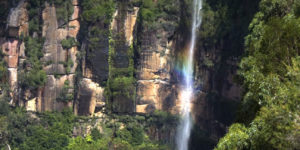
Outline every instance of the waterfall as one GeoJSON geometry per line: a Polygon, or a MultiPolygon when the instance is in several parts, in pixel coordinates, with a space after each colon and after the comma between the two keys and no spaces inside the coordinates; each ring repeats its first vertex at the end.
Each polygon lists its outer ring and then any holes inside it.
{"type": "Polygon", "coordinates": [[[181,84],[183,85],[180,93],[181,109],[182,118],[178,127],[177,132],[176,141],[178,150],[188,150],[188,146],[190,134],[192,126],[191,107],[191,102],[193,95],[193,73],[194,63],[193,65],[194,59],[194,52],[197,36],[197,30],[201,24],[202,19],[201,16],[200,12],[202,8],[202,0],[193,0],[193,11],[192,22],[191,33],[190,46],[188,50],[188,54],[186,63],[184,63],[183,68],[183,72],[184,82],[181,84]]]}

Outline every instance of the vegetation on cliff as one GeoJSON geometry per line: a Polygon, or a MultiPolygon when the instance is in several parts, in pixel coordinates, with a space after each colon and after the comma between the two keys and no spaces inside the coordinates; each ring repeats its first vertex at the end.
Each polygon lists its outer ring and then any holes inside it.
{"type": "MultiPolygon", "coordinates": [[[[173,134],[177,124],[178,117],[165,112],[161,112],[157,111],[152,114],[144,115],[113,115],[102,118],[77,117],[72,114],[72,110],[64,110],[61,112],[47,112],[39,113],[27,112],[23,107],[17,107],[7,104],[11,96],[4,94],[4,91],[8,93],[10,89],[1,85],[0,110],[0,149],[10,146],[13,149],[59,149],[107,149],[111,148],[116,149],[151,149],[156,150],[161,149],[163,150],[171,148],[166,143],[172,140],[164,140],[158,141],[157,134],[165,134],[168,138],[172,132],[173,134]],[[81,128],[81,123],[90,122],[96,122],[103,119],[106,119],[104,123],[93,128],[91,132],[77,134],[76,129],[74,132],[74,127],[81,128]]],[[[126,98],[133,103],[135,95],[134,60],[134,49],[132,45],[125,44],[125,33],[110,35],[109,30],[109,26],[117,2],[112,0],[87,0],[85,1],[79,1],[82,9],[81,20],[82,28],[80,38],[81,42],[87,42],[87,46],[84,50],[89,51],[86,58],[96,58],[93,52],[101,50],[111,36],[117,43],[110,42],[110,56],[112,60],[110,74],[107,84],[105,80],[100,81],[102,85],[108,85],[108,88],[112,91],[110,96],[114,98],[126,98]],[[128,59],[128,64],[125,68],[115,66],[118,61],[119,51],[126,45],[126,59],[128,59]]],[[[42,13],[45,7],[45,2],[55,5],[59,28],[63,27],[68,20],[72,11],[71,8],[71,1],[53,0],[28,0],[27,7],[29,14],[29,35],[20,36],[20,41],[25,42],[25,61],[20,63],[18,75],[20,91],[31,90],[30,96],[36,98],[36,89],[43,87],[47,79],[47,75],[43,69],[44,65],[49,65],[53,63],[53,59],[43,63],[41,59],[44,55],[43,50],[44,42],[42,13]]],[[[73,87],[67,79],[62,89],[61,93],[56,100],[63,102],[68,102],[74,99],[73,95],[69,91],[73,90],[73,87]]],[[[7,85],[7,68],[1,54],[0,59],[0,82],[7,85]]],[[[68,49],[78,44],[74,38],[68,38],[61,41],[62,47],[68,49]]],[[[58,62],[68,69],[72,64],[69,58],[67,62],[58,62]]],[[[138,5],[131,3],[127,2],[126,5],[138,5]]],[[[122,107],[128,107],[125,105],[117,104],[122,107]]],[[[124,13],[120,15],[124,19],[124,13]]],[[[29,104],[26,100],[24,105],[29,104]]],[[[135,110],[132,106],[131,111],[135,110]]],[[[159,7],[163,7],[161,3],[159,7]]]]}
{"type": "Polygon", "coordinates": [[[29,89],[35,89],[42,86],[46,83],[46,73],[43,69],[43,65],[41,61],[40,60],[43,56],[42,50],[43,46],[43,39],[34,38],[30,37],[26,37],[24,41],[25,41],[25,45],[26,49],[25,50],[27,58],[23,66],[25,69],[19,72],[20,85],[24,88],[29,89]]]}
{"type": "Polygon", "coordinates": [[[0,64],[0,83],[2,83],[6,81],[7,71],[6,62],[4,60],[4,53],[3,55],[1,48],[0,51],[0,61],[1,59],[0,64]]]}
{"type": "Polygon", "coordinates": [[[102,86],[106,86],[106,82],[108,78],[109,67],[108,64],[108,49],[110,32],[109,32],[111,20],[113,16],[115,9],[115,2],[112,0],[86,0],[79,2],[82,8],[81,19],[80,27],[79,40],[85,49],[81,52],[86,59],[86,63],[92,71],[93,75],[93,80],[97,81],[102,86]]]}
{"type": "Polygon", "coordinates": [[[148,132],[153,128],[160,130],[164,130],[176,127],[177,117],[163,112],[157,112],[152,115],[144,116],[114,115],[103,118],[75,117],[71,109],[66,109],[59,113],[57,112],[34,113],[28,112],[21,108],[11,108],[7,102],[2,97],[0,100],[0,149],[4,148],[8,145],[13,149],[31,150],[34,149],[44,150],[48,149],[63,150],[79,150],[83,149],[94,150],[106,150],[112,148],[119,150],[129,149],[142,150],[146,149],[149,150],[166,150],[171,148],[162,142],[157,141],[146,134],[148,132]],[[90,132],[87,130],[88,126],[92,127],[90,132]],[[95,125],[95,123],[100,123],[102,124],[95,125]]]}
{"type": "Polygon", "coordinates": [[[56,100],[58,101],[65,102],[69,102],[73,100],[74,100],[74,93],[69,91],[73,91],[73,89],[75,88],[70,85],[70,81],[68,80],[67,79],[64,83],[64,85],[60,94],[57,98],[56,100]]]}
{"type": "MultiPolygon", "coordinates": [[[[240,69],[236,78],[244,87],[244,96],[234,124],[230,126],[227,134],[219,142],[215,149],[220,150],[229,149],[297,149],[300,145],[299,139],[300,135],[299,104],[300,92],[300,60],[299,56],[300,40],[300,2],[296,0],[261,0],[259,9],[249,27],[249,22],[252,18],[259,0],[250,1],[230,0],[211,0],[205,2],[203,9],[203,23],[199,33],[198,48],[206,52],[197,55],[207,54],[203,60],[199,60],[204,67],[212,72],[213,80],[219,81],[224,80],[224,72],[229,69],[227,61],[233,59],[238,60],[246,48],[246,53],[240,63],[240,69]],[[215,61],[208,54],[221,55],[215,61]],[[220,51],[211,52],[217,49],[220,51]]],[[[107,110],[114,112],[134,112],[136,85],[135,73],[142,42],[153,44],[150,40],[160,41],[163,31],[174,31],[178,28],[177,34],[183,37],[189,33],[178,33],[187,31],[190,27],[189,19],[191,16],[188,12],[192,6],[192,0],[137,0],[127,1],[105,0],[81,0],[81,28],[79,38],[83,50],[81,53],[92,71],[94,81],[106,88],[107,110]],[[136,38],[132,45],[127,45],[123,28],[126,15],[135,6],[140,7],[135,33],[136,38]],[[116,17],[118,23],[118,31],[112,31],[110,26],[116,7],[120,11],[116,17]],[[150,38],[143,39],[144,35],[150,38]],[[97,69],[101,71],[95,73],[97,69]]],[[[151,134],[166,134],[170,137],[177,125],[178,117],[165,112],[156,111],[152,114],[144,115],[116,115],[112,113],[104,118],[77,117],[72,114],[72,110],[65,110],[61,112],[30,113],[21,108],[14,108],[6,103],[10,100],[8,82],[8,70],[2,53],[0,53],[0,150],[8,145],[15,149],[108,149],[170,149],[165,141],[157,141],[151,134]],[[90,122],[102,120],[102,125],[93,126],[91,132],[75,135],[74,127],[83,127],[81,123],[90,122]]],[[[20,38],[25,44],[26,60],[19,69],[19,80],[21,91],[25,89],[35,90],[45,85],[47,76],[42,67],[54,62],[42,62],[44,41],[42,37],[42,12],[45,6],[45,1],[55,5],[56,13],[60,28],[67,24],[73,11],[72,0],[28,0],[27,8],[29,13],[29,36],[20,38]]],[[[229,126],[236,113],[232,109],[236,108],[236,103],[227,102],[218,91],[207,91],[207,101],[215,108],[212,115],[216,116],[214,121],[225,126],[229,126]]],[[[74,100],[74,88],[67,79],[56,101],[67,102],[74,100]]],[[[0,29],[4,28],[9,10],[13,2],[0,3],[8,7],[0,10],[0,29]]],[[[198,128],[194,128],[190,148],[197,149],[198,138],[209,137],[208,133],[204,135],[198,128]]],[[[61,41],[62,47],[68,49],[77,45],[75,38],[68,38],[61,41]]],[[[67,75],[74,64],[70,58],[65,62],[58,62],[65,66],[67,75]]],[[[211,147],[215,141],[203,139],[211,147]]],[[[174,38],[172,32],[167,38],[174,38]]],[[[5,32],[1,30],[0,36],[5,32]]],[[[216,88],[222,87],[217,84],[216,88]]]]}
{"type": "Polygon", "coordinates": [[[295,149],[299,148],[299,120],[300,75],[299,41],[300,35],[299,1],[290,1],[262,0],[260,3],[260,11],[256,14],[249,27],[251,32],[246,38],[246,42],[247,56],[243,58],[240,64],[239,78],[245,89],[245,93],[238,116],[237,123],[231,125],[228,132],[225,137],[221,139],[215,149],[221,150],[228,149],[295,149]]]}
{"type": "Polygon", "coordinates": [[[28,0],[27,9],[28,9],[29,21],[29,31],[31,34],[35,32],[39,34],[41,34],[42,29],[41,28],[42,24],[41,20],[40,20],[42,16],[42,12],[45,7],[45,2],[46,2],[51,5],[53,4],[55,6],[56,10],[56,15],[60,26],[65,25],[69,21],[71,16],[73,12],[73,9],[72,0],[28,0]]]}

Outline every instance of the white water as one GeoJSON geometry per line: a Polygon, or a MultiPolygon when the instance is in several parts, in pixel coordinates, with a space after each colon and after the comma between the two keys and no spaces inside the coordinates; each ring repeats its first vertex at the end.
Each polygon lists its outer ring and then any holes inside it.
{"type": "Polygon", "coordinates": [[[194,56],[194,50],[196,42],[197,36],[197,30],[201,24],[202,18],[200,12],[202,8],[202,0],[193,0],[193,14],[191,38],[187,61],[183,68],[184,78],[183,88],[180,93],[181,109],[182,118],[180,122],[179,126],[177,130],[177,135],[176,139],[177,147],[178,150],[188,150],[188,144],[192,126],[191,107],[191,102],[193,95],[193,72],[194,64],[193,66],[194,56]]]}

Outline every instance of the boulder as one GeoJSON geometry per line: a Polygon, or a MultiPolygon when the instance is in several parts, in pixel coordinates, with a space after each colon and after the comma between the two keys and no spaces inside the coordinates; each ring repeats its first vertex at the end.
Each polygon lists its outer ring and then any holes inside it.
{"type": "Polygon", "coordinates": [[[80,82],[79,87],[78,99],[77,114],[80,115],[93,115],[95,111],[97,104],[102,103],[102,104],[105,103],[104,92],[104,88],[103,88],[98,84],[94,82],[91,79],[85,78],[80,82]]]}

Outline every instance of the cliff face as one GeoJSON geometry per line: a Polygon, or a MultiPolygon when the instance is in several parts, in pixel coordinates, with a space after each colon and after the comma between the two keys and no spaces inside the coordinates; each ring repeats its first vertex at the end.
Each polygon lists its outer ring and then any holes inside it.
{"type": "MultiPolygon", "coordinates": [[[[170,36],[174,35],[175,30],[165,30],[161,29],[155,31],[147,29],[147,27],[143,27],[146,28],[140,32],[141,35],[138,36],[140,41],[140,52],[137,69],[137,102],[136,111],[140,113],[149,113],[155,110],[163,110],[167,111],[172,109],[175,105],[176,97],[175,83],[171,83],[172,74],[175,60],[174,56],[175,48],[173,43],[174,39],[169,40],[170,36]]],[[[169,23],[175,23],[174,21],[169,23]]]]}
{"type": "MultiPolygon", "coordinates": [[[[45,85],[35,90],[22,89],[18,83],[18,71],[22,71],[23,66],[27,59],[25,48],[25,45],[22,38],[29,35],[28,30],[29,25],[28,20],[27,1],[21,1],[13,8],[11,8],[8,18],[6,33],[6,37],[1,39],[2,50],[5,56],[4,58],[7,63],[9,74],[9,82],[11,93],[11,104],[17,104],[26,106],[27,110],[34,111],[44,111],[61,110],[66,106],[72,106],[72,102],[65,103],[61,102],[57,102],[57,99],[61,93],[65,82],[68,80],[73,87],[74,85],[74,75],[77,65],[76,56],[77,52],[77,48],[76,46],[66,49],[63,48],[61,43],[64,39],[71,38],[76,38],[80,26],[78,21],[79,9],[77,1],[73,1],[74,12],[69,20],[64,27],[59,27],[56,15],[56,9],[53,4],[45,3],[45,8],[41,14],[43,23],[42,28],[42,36],[45,40],[43,47],[43,58],[41,58],[41,62],[45,64],[43,68],[47,75],[47,80],[45,85]],[[65,64],[64,66],[64,62],[68,62],[68,60],[73,61],[72,65],[68,70],[65,64]]],[[[68,93],[75,93],[71,88],[68,93]]],[[[32,36],[37,36],[36,34],[32,36]]]]}
{"type": "Polygon", "coordinates": [[[244,39],[248,32],[248,27],[258,7],[259,1],[253,1],[247,0],[245,1],[224,2],[216,1],[209,1],[204,4],[203,13],[203,19],[201,27],[199,31],[199,38],[197,46],[197,50],[195,56],[196,60],[195,65],[195,88],[196,90],[195,99],[193,103],[193,110],[196,123],[196,128],[192,134],[192,140],[191,142],[195,149],[205,146],[205,143],[197,142],[204,137],[209,137],[211,143],[215,142],[226,133],[227,127],[235,120],[239,105],[243,95],[243,90],[240,85],[238,76],[236,75],[239,68],[238,64],[244,52],[244,39]],[[224,22],[219,20],[226,20],[224,22]],[[198,138],[196,134],[200,135],[198,138]]]}
{"type": "Polygon", "coordinates": [[[21,35],[23,36],[27,35],[28,31],[28,21],[27,23],[28,17],[26,8],[26,4],[24,1],[20,1],[15,8],[10,9],[7,20],[6,32],[6,36],[1,37],[0,39],[0,43],[2,51],[2,52],[5,56],[4,58],[7,63],[8,71],[8,77],[10,89],[10,93],[11,99],[10,103],[13,104],[17,103],[18,97],[17,99],[18,95],[17,88],[18,86],[17,81],[18,83],[17,74],[17,70],[19,62],[19,58],[24,60],[24,43],[18,39],[21,35]]]}
{"type": "MultiPolygon", "coordinates": [[[[28,32],[29,21],[26,1],[20,1],[15,7],[11,8],[10,12],[7,17],[7,31],[6,36],[1,39],[2,50],[5,56],[9,72],[9,81],[12,93],[12,103],[28,106],[28,110],[37,111],[42,111],[61,110],[67,106],[73,106],[72,101],[66,103],[57,101],[57,99],[62,92],[65,81],[69,81],[73,88],[74,87],[76,68],[78,68],[78,61],[80,61],[80,68],[83,79],[78,82],[78,93],[75,97],[76,103],[74,105],[79,114],[93,114],[95,109],[96,105],[102,106],[106,101],[104,94],[105,85],[101,83],[108,80],[110,71],[109,66],[117,70],[132,67],[136,67],[136,72],[134,75],[136,79],[136,90],[134,90],[134,100],[119,98],[114,98],[115,105],[127,105],[129,101],[132,101],[132,107],[128,110],[115,110],[123,112],[133,112],[146,113],[151,112],[156,109],[165,110],[172,109],[163,102],[167,99],[176,98],[175,94],[174,84],[170,84],[174,58],[175,47],[173,43],[174,39],[170,39],[175,33],[175,28],[154,30],[149,28],[146,23],[138,22],[139,6],[133,6],[126,2],[121,2],[117,5],[110,23],[108,29],[106,25],[98,24],[101,29],[107,31],[111,30],[111,35],[104,35],[98,45],[100,46],[98,51],[90,51],[91,44],[83,39],[81,39],[81,55],[80,60],[77,58],[78,46],[64,47],[63,42],[71,38],[77,39],[80,26],[79,20],[80,12],[80,7],[78,2],[75,0],[72,3],[73,11],[67,20],[61,19],[57,16],[58,9],[65,8],[61,6],[57,6],[53,3],[45,2],[40,13],[41,31],[40,30],[41,37],[45,39],[42,45],[43,57],[40,59],[43,64],[43,70],[47,73],[46,84],[34,91],[18,88],[18,66],[22,66],[26,58],[25,45],[22,39],[25,36],[29,36],[28,32]],[[113,46],[109,41],[109,37],[114,40],[113,46]],[[71,66],[66,65],[69,61],[73,62],[71,66]],[[114,50],[113,56],[108,55],[114,50]],[[125,104],[118,104],[124,100],[125,104]],[[138,51],[133,49],[139,47],[138,51]],[[110,65],[108,59],[112,60],[110,65]]],[[[178,19],[167,21],[163,18],[160,18],[161,26],[173,23],[178,23],[178,19]]],[[[35,32],[32,36],[37,37],[39,33],[35,32]]],[[[75,95],[73,90],[68,91],[75,95]]]]}
{"type": "MultiPolygon", "coordinates": [[[[117,1],[105,15],[94,16],[89,14],[93,7],[77,0],[65,1],[63,6],[56,2],[44,2],[37,14],[39,28],[35,32],[31,32],[30,22],[34,19],[28,15],[28,1],[22,1],[14,5],[7,17],[7,28],[5,33],[1,30],[0,44],[7,63],[11,98],[11,103],[25,106],[28,111],[60,111],[67,107],[72,107],[76,115],[100,115],[104,112],[125,113],[136,113],[147,114],[157,110],[162,110],[177,114],[179,109],[178,90],[180,75],[175,68],[180,54],[188,44],[189,30],[190,5],[183,1],[175,0],[166,4],[151,0],[151,5],[138,3],[131,1],[117,1]],[[19,73],[29,67],[23,64],[30,58],[22,37],[44,38],[41,51],[43,55],[39,60],[42,65],[42,69],[46,74],[45,83],[37,88],[33,89],[22,87],[18,80],[19,73]],[[151,13],[161,14],[151,18],[151,13]]],[[[224,36],[215,43],[211,43],[210,39],[218,30],[210,31],[211,24],[217,28],[225,24],[215,24],[217,19],[225,19],[220,17],[222,12],[212,17],[210,16],[204,17],[204,23],[201,29],[195,59],[195,85],[196,93],[193,105],[194,118],[199,128],[208,132],[208,137],[215,139],[221,136],[234,117],[234,111],[241,97],[241,88],[232,81],[237,69],[238,58],[244,50],[239,46],[239,54],[233,57],[223,53],[228,48],[234,48],[225,44],[229,40],[224,36]],[[209,30],[209,35],[205,32],[209,30]]],[[[204,8],[204,15],[216,11],[217,7],[212,9],[209,2],[204,8]]],[[[157,131],[153,129],[153,135],[159,136],[157,131]]],[[[237,24],[242,24],[240,20],[236,20],[237,24]]],[[[242,34],[234,38],[243,38],[242,34]]]]}
{"type": "MultiPolygon", "coordinates": [[[[63,49],[61,42],[62,40],[67,38],[67,36],[72,36],[68,33],[68,29],[64,28],[59,28],[57,19],[56,14],[56,10],[55,6],[50,4],[46,3],[45,8],[42,15],[43,19],[43,37],[45,37],[45,41],[43,46],[43,50],[44,56],[41,61],[48,62],[52,62],[47,65],[43,68],[46,72],[47,76],[47,80],[45,86],[42,90],[41,104],[41,108],[37,108],[42,111],[62,110],[65,104],[56,101],[62,90],[65,81],[68,80],[70,81],[71,85],[74,85],[74,76],[75,70],[71,69],[67,74],[66,68],[62,62],[67,62],[68,59],[70,59],[71,55],[76,56],[76,49],[72,54],[71,50],[63,49]]],[[[78,11],[73,12],[78,13],[78,11]]],[[[78,14],[73,15],[78,16],[78,14]]],[[[76,19],[75,17],[71,19],[76,19]]],[[[77,28],[79,27],[74,27],[77,28]]]]}

